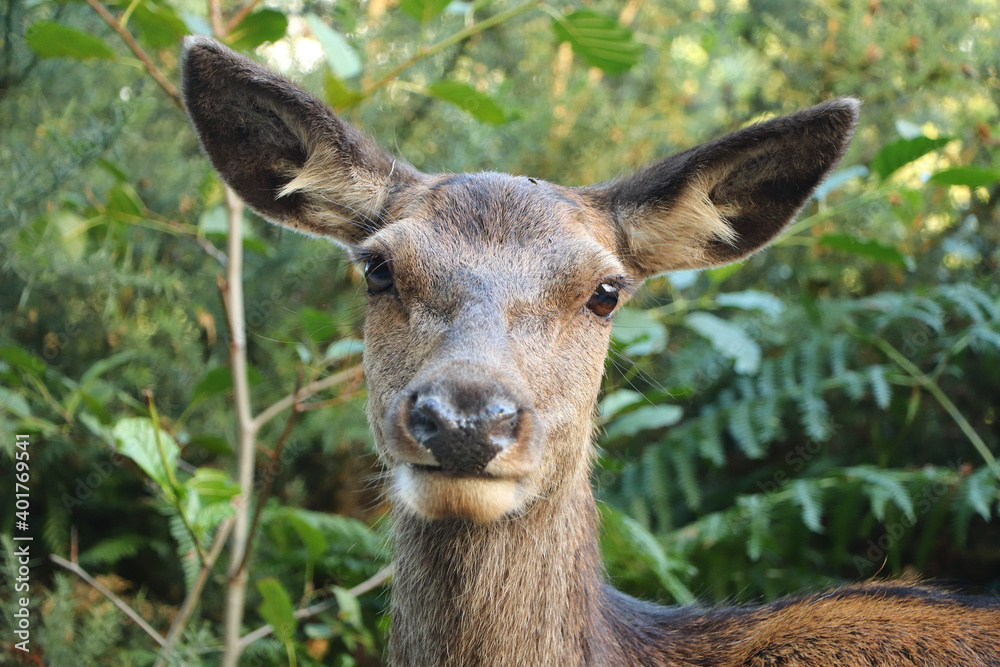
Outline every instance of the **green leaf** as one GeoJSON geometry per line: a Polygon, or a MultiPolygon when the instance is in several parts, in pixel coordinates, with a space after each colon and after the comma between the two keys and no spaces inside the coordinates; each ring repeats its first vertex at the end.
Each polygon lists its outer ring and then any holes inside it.
{"type": "Polygon", "coordinates": [[[132,460],[167,493],[172,486],[170,481],[177,465],[180,449],[176,442],[170,434],[160,430],[159,435],[159,442],[163,449],[162,454],[157,443],[157,434],[152,420],[147,417],[122,419],[114,426],[113,433],[118,451],[132,460]]]}
{"type": "Polygon", "coordinates": [[[225,455],[234,453],[232,448],[227,440],[220,436],[208,434],[199,434],[191,437],[188,443],[189,446],[193,445],[202,448],[208,452],[212,453],[225,455]]]}
{"type": "Polygon", "coordinates": [[[489,96],[478,91],[466,84],[458,82],[441,80],[433,83],[427,88],[434,97],[451,103],[474,116],[478,120],[492,124],[501,124],[507,120],[507,115],[501,107],[489,96]]]}
{"type": "Polygon", "coordinates": [[[356,89],[349,86],[332,72],[328,65],[324,67],[324,88],[326,96],[326,102],[336,110],[344,109],[354,106],[365,99],[365,95],[356,89]]]}
{"type": "Polygon", "coordinates": [[[424,23],[443,12],[446,7],[450,4],[451,0],[400,0],[400,8],[406,13],[422,23],[424,23]]]}
{"type": "Polygon", "coordinates": [[[872,168],[883,181],[898,169],[939,148],[951,141],[951,137],[942,137],[935,140],[925,136],[921,136],[910,139],[900,139],[883,146],[874,157],[872,163],[872,168]]]}
{"type": "Polygon", "coordinates": [[[96,379],[111,370],[128,362],[140,354],[137,350],[131,350],[116,354],[108,358],[97,361],[88,368],[81,377],[80,384],[84,385],[96,379]]]}
{"type": "Polygon", "coordinates": [[[322,532],[309,519],[310,515],[292,510],[287,515],[290,523],[298,534],[306,549],[308,561],[314,563],[324,556],[328,548],[327,541],[322,532]]]}
{"type": "Polygon", "coordinates": [[[638,63],[642,47],[635,40],[631,30],[619,24],[614,17],[604,15],[588,10],[578,10],[563,18],[553,20],[553,27],[558,43],[569,41],[574,52],[583,58],[588,65],[599,68],[609,74],[614,74],[626,71],[638,63]]]}
{"type": "MultiPolygon", "coordinates": [[[[192,402],[224,393],[232,388],[232,376],[231,369],[227,366],[210,369],[206,374],[194,387],[191,398],[192,402]]],[[[254,387],[262,382],[263,378],[258,370],[253,366],[247,368],[248,384],[254,387]]]]}
{"type": "Polygon", "coordinates": [[[131,222],[136,218],[142,218],[146,207],[132,186],[127,183],[116,183],[109,190],[107,195],[106,208],[107,213],[119,219],[123,219],[127,222],[131,222]]]}
{"type": "Polygon", "coordinates": [[[310,338],[315,342],[319,343],[324,342],[333,337],[336,331],[336,320],[328,313],[312,308],[307,307],[300,310],[300,320],[305,331],[310,338]]]}
{"type": "Polygon", "coordinates": [[[189,33],[189,28],[169,5],[155,3],[150,0],[144,0],[134,10],[132,18],[141,32],[143,41],[149,45],[158,48],[171,46],[178,42],[180,37],[189,33]]]}
{"type": "Polygon", "coordinates": [[[263,619],[272,626],[276,637],[286,645],[292,642],[297,625],[290,597],[282,585],[276,578],[269,577],[258,581],[257,587],[263,599],[258,611],[263,619]]]}
{"type": "Polygon", "coordinates": [[[872,259],[887,264],[895,265],[906,269],[908,265],[906,256],[896,249],[892,247],[873,240],[863,240],[847,234],[827,234],[817,239],[817,244],[843,252],[872,259]]]}
{"type": "Polygon", "coordinates": [[[679,406],[667,404],[660,405],[649,405],[641,407],[614,420],[607,428],[607,438],[611,439],[623,436],[630,436],[644,430],[663,428],[677,423],[683,417],[683,410],[679,406]]]}
{"type": "Polygon", "coordinates": [[[226,472],[212,468],[203,467],[196,470],[194,476],[187,480],[185,484],[189,491],[193,491],[207,504],[227,501],[239,493],[239,485],[234,482],[226,472]]]}
{"type": "Polygon", "coordinates": [[[361,73],[361,61],[357,54],[344,37],[325,23],[315,14],[307,14],[306,18],[314,36],[323,47],[327,62],[333,74],[340,79],[347,79],[357,76],[361,73]]]}
{"type": "Polygon", "coordinates": [[[47,364],[43,361],[23,348],[16,346],[0,346],[0,360],[4,361],[25,371],[37,376],[41,376],[46,372],[47,364]]]}
{"type": "Polygon", "coordinates": [[[363,353],[364,347],[363,341],[353,338],[343,338],[335,342],[328,347],[324,355],[324,359],[328,361],[339,361],[363,353]]]}
{"type": "Polygon", "coordinates": [[[339,618],[349,625],[357,629],[363,628],[362,618],[360,605],[357,597],[353,595],[347,590],[336,585],[333,590],[335,596],[337,600],[339,609],[338,614],[339,618]]]}
{"type": "Polygon", "coordinates": [[[626,408],[633,406],[644,401],[644,397],[641,393],[630,390],[622,389],[607,394],[600,404],[598,411],[601,423],[605,423],[626,408]]]}
{"type": "Polygon", "coordinates": [[[631,356],[646,356],[659,353],[666,349],[668,338],[666,327],[650,311],[630,308],[623,308],[614,316],[613,337],[616,342],[623,346],[622,353],[631,356]]]}
{"type": "Polygon", "coordinates": [[[115,58],[115,54],[102,39],[65,25],[48,21],[37,21],[27,28],[26,35],[26,41],[28,45],[35,53],[44,58],[63,57],[79,59],[102,59],[109,60],[115,58]]]}
{"type": "Polygon", "coordinates": [[[717,303],[721,306],[734,307],[744,310],[757,309],[771,316],[780,315],[786,307],[782,300],[773,294],[756,290],[744,290],[746,291],[723,293],[719,294],[716,299],[717,303]]]}
{"type": "Polygon", "coordinates": [[[685,324],[692,330],[708,339],[716,350],[722,355],[734,360],[734,369],[738,374],[755,375],[761,365],[761,349],[757,342],[748,336],[741,327],[710,314],[696,311],[685,318],[685,324]]]}
{"type": "Polygon", "coordinates": [[[273,42],[283,38],[287,30],[288,22],[287,17],[281,12],[271,9],[263,9],[247,15],[228,36],[226,41],[234,50],[249,51],[267,42],[273,42]]]}
{"type": "Polygon", "coordinates": [[[965,166],[941,171],[934,174],[929,180],[932,182],[944,185],[965,185],[973,188],[990,186],[1000,181],[1000,169],[993,169],[970,166],[965,166]]]}
{"type": "Polygon", "coordinates": [[[601,508],[602,522],[605,526],[605,530],[615,530],[629,548],[630,553],[650,569],[664,587],[668,591],[682,604],[690,604],[695,602],[695,597],[688,587],[683,584],[675,572],[676,566],[673,566],[664,546],[654,535],[637,521],[629,517],[616,512],[606,505],[601,508]]]}

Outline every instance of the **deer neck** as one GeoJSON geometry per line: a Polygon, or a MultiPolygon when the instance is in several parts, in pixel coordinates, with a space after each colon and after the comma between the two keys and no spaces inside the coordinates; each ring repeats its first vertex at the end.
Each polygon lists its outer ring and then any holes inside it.
{"type": "Polygon", "coordinates": [[[428,521],[409,515],[395,518],[396,568],[392,596],[392,664],[398,667],[416,665],[431,667],[450,665],[466,667],[498,665],[578,665],[607,663],[598,653],[606,651],[608,627],[603,618],[604,584],[596,530],[596,506],[586,469],[552,497],[539,502],[525,515],[509,520],[479,524],[462,521],[428,521]]]}

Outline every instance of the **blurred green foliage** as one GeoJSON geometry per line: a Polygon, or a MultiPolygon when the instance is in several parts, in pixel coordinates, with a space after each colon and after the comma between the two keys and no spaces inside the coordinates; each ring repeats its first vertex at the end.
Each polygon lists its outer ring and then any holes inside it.
{"type": "MultiPolygon", "coordinates": [[[[741,0],[562,3],[305,0],[250,10],[222,2],[229,42],[286,72],[423,171],[500,170],[576,185],[602,181],[745,124],[845,94],[864,100],[862,122],[849,156],[775,248],[738,266],[654,280],[618,319],[601,410],[597,488],[603,503],[605,553],[611,578],[629,593],[666,602],[758,600],[862,578],[919,572],[1000,592],[1000,491],[989,458],[1000,449],[1000,83],[1000,4],[995,0],[748,2],[741,0]]],[[[50,665],[153,664],[154,644],[102,596],[40,557],[43,551],[77,559],[164,634],[199,569],[199,559],[230,510],[235,433],[225,319],[216,284],[226,229],[223,193],[183,115],[123,41],[84,3],[11,0],[0,7],[0,115],[2,122],[0,205],[0,458],[13,462],[15,433],[31,433],[32,525],[39,556],[33,568],[34,652],[50,665]]],[[[388,623],[384,595],[351,596],[347,591],[389,562],[376,462],[363,413],[364,389],[357,377],[315,397],[276,456],[284,417],[264,426],[257,478],[273,482],[253,548],[246,628],[286,620],[294,607],[330,597],[330,609],[250,645],[244,664],[378,664],[388,623]]],[[[253,406],[260,412],[302,384],[358,364],[362,292],[357,274],[332,245],[281,231],[250,215],[243,240],[253,406]]],[[[207,6],[182,0],[136,0],[107,6],[165,77],[176,85],[180,34],[211,31],[207,6]]],[[[217,664],[226,575],[219,565],[175,654],[175,664],[217,664]]],[[[5,575],[12,578],[10,494],[0,499],[5,575]]],[[[0,648],[5,664],[36,664],[6,644],[0,648]]]]}

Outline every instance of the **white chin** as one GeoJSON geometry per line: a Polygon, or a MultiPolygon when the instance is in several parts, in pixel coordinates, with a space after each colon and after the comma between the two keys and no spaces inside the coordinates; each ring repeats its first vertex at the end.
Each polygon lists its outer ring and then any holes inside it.
{"type": "Polygon", "coordinates": [[[454,477],[403,466],[395,467],[393,487],[395,499],[420,516],[431,519],[464,519],[480,522],[494,521],[520,512],[524,508],[526,492],[517,480],[482,477],[454,477]]]}

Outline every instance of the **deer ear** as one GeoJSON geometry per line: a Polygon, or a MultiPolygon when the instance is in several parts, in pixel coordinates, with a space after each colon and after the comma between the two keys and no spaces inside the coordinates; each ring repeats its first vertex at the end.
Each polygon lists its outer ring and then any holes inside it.
{"type": "Polygon", "coordinates": [[[846,97],[753,126],[653,164],[624,179],[590,189],[615,222],[620,255],[628,267],[642,278],[673,270],[709,267],[731,263],[750,255],[773,240],[795,216],[817,186],[841,159],[852,137],[858,117],[859,101],[846,97]]]}
{"type": "Polygon", "coordinates": [[[183,85],[185,104],[205,151],[222,178],[250,207],[268,219],[311,234],[328,236],[342,243],[356,244],[384,223],[386,207],[393,193],[416,179],[419,173],[407,164],[391,158],[361,133],[343,121],[328,107],[287,80],[207,37],[187,37],[184,42],[183,85]]]}

